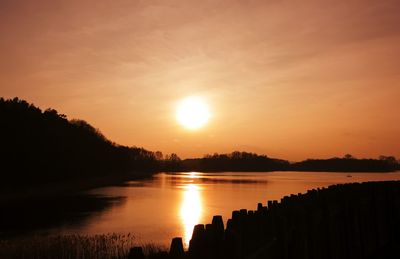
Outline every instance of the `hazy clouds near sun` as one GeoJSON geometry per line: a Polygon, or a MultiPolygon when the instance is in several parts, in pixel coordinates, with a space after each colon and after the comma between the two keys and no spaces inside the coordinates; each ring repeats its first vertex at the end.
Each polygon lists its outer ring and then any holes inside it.
{"type": "Polygon", "coordinates": [[[148,149],[175,152],[183,156],[198,156],[211,152],[227,152],[236,149],[252,151],[292,159],[333,156],[351,153],[357,156],[400,155],[399,145],[400,141],[400,6],[398,1],[171,1],[36,1],[2,0],[0,4],[0,96],[24,98],[44,108],[51,106],[73,118],[83,118],[99,128],[109,139],[122,144],[143,146],[148,149]],[[185,97],[195,95],[206,97],[211,107],[212,117],[207,127],[196,132],[187,132],[176,123],[174,110],[176,102],[185,97]]]}

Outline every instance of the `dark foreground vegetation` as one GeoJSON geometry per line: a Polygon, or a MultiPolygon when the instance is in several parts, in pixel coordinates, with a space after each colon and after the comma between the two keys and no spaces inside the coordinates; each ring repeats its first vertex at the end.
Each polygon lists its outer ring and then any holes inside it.
{"type": "Polygon", "coordinates": [[[14,191],[18,187],[29,194],[29,187],[40,185],[41,190],[52,188],[60,191],[66,186],[71,186],[66,192],[70,192],[74,189],[82,189],[94,187],[128,179],[147,176],[158,171],[281,171],[293,170],[304,171],[366,171],[387,172],[399,169],[399,163],[393,156],[382,156],[378,159],[357,159],[349,155],[341,158],[310,160],[295,163],[246,152],[235,152],[228,154],[221,154],[207,155],[202,158],[181,160],[176,154],[164,155],[160,151],[154,152],[138,147],[129,147],[117,144],[107,139],[99,130],[82,120],[70,120],[64,115],[53,109],[48,109],[44,111],[25,101],[17,98],[6,100],[0,97],[0,159],[1,171],[0,192],[14,191]]]}
{"type": "MultiPolygon", "coordinates": [[[[105,234],[103,235],[74,235],[52,236],[36,236],[14,239],[0,241],[0,258],[15,259],[19,258],[40,259],[91,259],[123,259],[128,258],[130,249],[137,243],[134,236],[131,234],[122,235],[118,234],[105,234]]],[[[161,251],[166,249],[152,244],[143,245],[143,252],[151,258],[158,254],[162,254],[161,251]]]]}

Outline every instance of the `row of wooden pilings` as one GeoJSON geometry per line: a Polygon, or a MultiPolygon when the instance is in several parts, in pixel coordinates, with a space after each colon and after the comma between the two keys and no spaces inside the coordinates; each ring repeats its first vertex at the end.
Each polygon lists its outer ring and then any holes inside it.
{"type": "MultiPolygon", "coordinates": [[[[321,259],[343,259],[382,258],[383,254],[392,253],[391,248],[399,247],[400,225],[400,181],[389,181],[387,182],[374,182],[334,185],[327,188],[311,190],[304,194],[286,196],[279,201],[268,201],[266,205],[259,203],[255,211],[244,209],[232,212],[232,218],[228,219],[226,229],[221,216],[214,216],[211,224],[200,224],[195,226],[193,232],[188,251],[184,251],[181,238],[173,238],[170,249],[163,258],[180,259],[186,258],[197,259],[214,259],[218,258],[241,259],[245,258],[252,259],[264,258],[271,259],[321,259]]],[[[131,258],[145,258],[140,248],[136,247],[131,250],[131,258]]]]}

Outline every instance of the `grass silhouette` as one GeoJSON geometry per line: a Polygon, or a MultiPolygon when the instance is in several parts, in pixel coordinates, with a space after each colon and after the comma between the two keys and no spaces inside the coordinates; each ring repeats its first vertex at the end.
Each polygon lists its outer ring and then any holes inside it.
{"type": "Polygon", "coordinates": [[[132,233],[124,234],[109,233],[111,234],[89,235],[81,235],[73,234],[69,235],[47,236],[37,236],[14,238],[15,239],[0,240],[0,258],[35,258],[48,259],[52,258],[67,259],[78,258],[103,259],[117,259],[128,258],[129,251],[133,246],[138,245],[142,246],[145,254],[150,255],[160,254],[161,252],[166,250],[166,248],[153,244],[139,244],[132,233]]]}

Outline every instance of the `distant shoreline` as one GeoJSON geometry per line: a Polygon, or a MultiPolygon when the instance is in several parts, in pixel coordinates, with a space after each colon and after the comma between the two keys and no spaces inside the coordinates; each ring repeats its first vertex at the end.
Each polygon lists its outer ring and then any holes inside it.
{"type": "Polygon", "coordinates": [[[233,172],[259,172],[282,171],[299,171],[322,172],[393,172],[400,169],[399,164],[395,158],[382,156],[378,159],[358,159],[348,155],[342,158],[337,157],[326,159],[309,159],[298,162],[290,162],[286,160],[268,157],[264,155],[260,155],[252,153],[235,151],[229,154],[217,154],[206,156],[202,158],[179,160],[173,162],[166,162],[165,171],[193,171],[216,172],[232,171],[233,172]]]}
{"type": "Polygon", "coordinates": [[[225,173],[223,172],[238,173],[242,172],[245,173],[257,173],[288,172],[303,172],[324,173],[391,173],[400,172],[400,170],[386,171],[336,171],[322,170],[324,171],[318,170],[272,170],[268,171],[264,170],[257,171],[251,170],[183,170],[179,171],[162,171],[156,172],[153,174],[162,173],[178,173],[183,172],[188,173],[192,172],[207,173],[225,173]]]}

